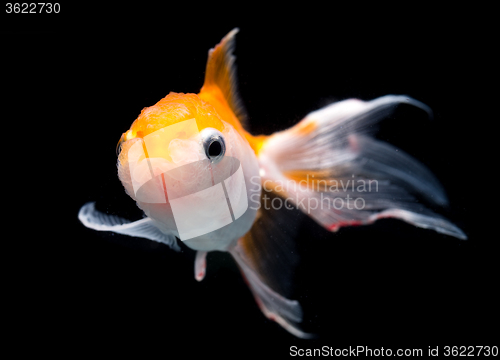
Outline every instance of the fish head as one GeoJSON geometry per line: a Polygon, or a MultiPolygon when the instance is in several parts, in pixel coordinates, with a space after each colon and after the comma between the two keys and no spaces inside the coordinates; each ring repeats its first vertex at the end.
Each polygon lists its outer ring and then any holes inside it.
{"type": "Polygon", "coordinates": [[[245,139],[228,123],[221,118],[213,106],[199,98],[197,94],[185,94],[171,93],[154,105],[144,109],[128,131],[123,134],[117,147],[118,157],[118,175],[127,193],[156,225],[163,233],[173,233],[189,247],[199,251],[227,250],[233,242],[248,232],[255,218],[260,202],[260,186],[259,168],[256,155],[245,139]]]}

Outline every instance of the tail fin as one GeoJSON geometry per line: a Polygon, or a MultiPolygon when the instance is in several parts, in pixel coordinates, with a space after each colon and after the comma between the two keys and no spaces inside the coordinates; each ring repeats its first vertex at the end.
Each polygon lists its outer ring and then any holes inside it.
{"type": "Polygon", "coordinates": [[[262,179],[265,190],[271,190],[284,196],[328,230],[335,231],[344,226],[369,224],[381,218],[391,217],[400,219],[419,227],[425,228],[466,240],[466,235],[457,227],[439,215],[424,207],[415,196],[420,196],[437,205],[447,205],[447,200],[442,187],[429,170],[413,158],[391,145],[371,138],[368,134],[369,127],[388,114],[400,103],[412,104],[432,114],[427,106],[409,97],[389,95],[367,102],[351,99],[336,103],[309,114],[293,128],[271,135],[258,155],[264,174],[262,179]]]}

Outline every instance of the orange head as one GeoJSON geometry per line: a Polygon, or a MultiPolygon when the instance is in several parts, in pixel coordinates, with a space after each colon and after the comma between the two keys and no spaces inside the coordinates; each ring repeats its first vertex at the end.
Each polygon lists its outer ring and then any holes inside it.
{"type": "Polygon", "coordinates": [[[195,94],[171,93],[154,105],[144,109],[128,131],[122,135],[118,148],[118,175],[127,192],[147,215],[154,220],[162,231],[173,233],[191,247],[198,250],[223,250],[233,241],[248,231],[255,217],[256,209],[250,209],[249,203],[259,197],[249,198],[254,194],[260,193],[260,188],[255,185],[260,183],[257,160],[254,152],[244,137],[222,118],[213,106],[195,94]]]}

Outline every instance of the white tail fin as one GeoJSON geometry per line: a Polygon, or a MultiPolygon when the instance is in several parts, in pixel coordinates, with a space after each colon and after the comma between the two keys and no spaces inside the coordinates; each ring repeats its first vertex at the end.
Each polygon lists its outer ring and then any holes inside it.
{"type": "Polygon", "coordinates": [[[283,196],[327,229],[334,231],[343,226],[368,224],[380,218],[392,217],[400,219],[419,227],[427,228],[465,240],[467,236],[457,227],[439,215],[426,208],[416,200],[420,197],[438,205],[447,205],[447,200],[442,187],[428,169],[404,152],[386,143],[373,139],[368,135],[369,126],[388,114],[399,104],[404,103],[416,106],[430,113],[428,106],[408,97],[389,95],[368,102],[352,99],[336,103],[309,114],[296,126],[273,135],[267,140],[258,156],[263,170],[264,190],[271,190],[283,196]]]}

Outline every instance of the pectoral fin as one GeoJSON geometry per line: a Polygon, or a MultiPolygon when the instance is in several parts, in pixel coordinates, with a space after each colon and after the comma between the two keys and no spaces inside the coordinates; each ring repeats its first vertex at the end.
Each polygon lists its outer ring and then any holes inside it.
{"type": "Polygon", "coordinates": [[[156,227],[152,219],[146,218],[133,222],[117,216],[105,214],[95,209],[95,202],[91,202],[83,205],[78,214],[78,218],[86,227],[100,231],[109,231],[125,235],[144,238],[166,244],[173,249],[180,252],[180,248],[177,243],[175,235],[171,234],[165,234],[156,227]]]}
{"type": "Polygon", "coordinates": [[[207,252],[202,251],[198,251],[196,252],[195,265],[195,278],[197,281],[201,281],[204,279],[206,271],[206,258],[207,252]]]}

